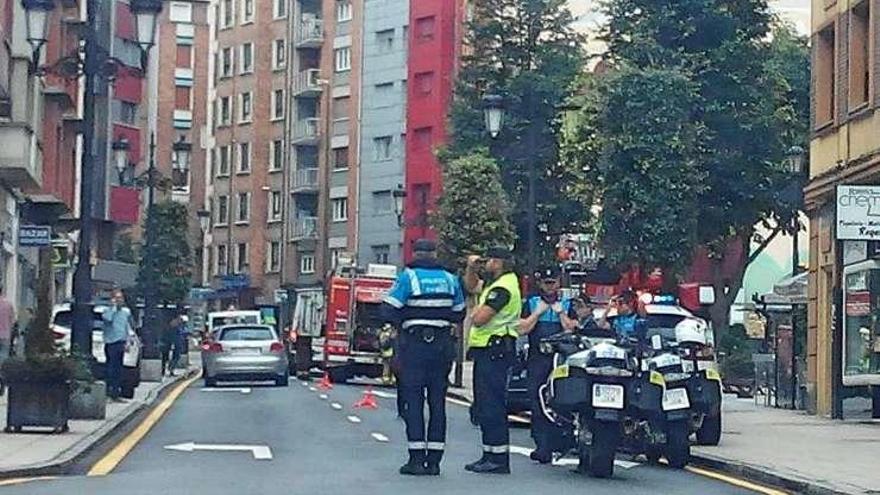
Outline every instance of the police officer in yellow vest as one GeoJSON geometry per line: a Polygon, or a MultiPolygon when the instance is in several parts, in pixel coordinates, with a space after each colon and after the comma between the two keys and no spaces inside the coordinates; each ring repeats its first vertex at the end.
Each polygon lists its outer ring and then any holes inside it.
{"type": "MultiPolygon", "coordinates": [[[[515,346],[522,304],[518,277],[513,270],[513,256],[509,249],[502,247],[493,247],[487,251],[485,265],[482,269],[483,287],[472,316],[473,325],[470,330],[469,349],[474,361],[474,403],[476,419],[482,431],[483,455],[479,460],[466,466],[466,470],[477,473],[509,474],[509,434],[506,403],[506,384],[508,372],[515,357],[515,346]]],[[[478,286],[476,260],[470,259],[464,280],[470,291],[478,286]]]]}

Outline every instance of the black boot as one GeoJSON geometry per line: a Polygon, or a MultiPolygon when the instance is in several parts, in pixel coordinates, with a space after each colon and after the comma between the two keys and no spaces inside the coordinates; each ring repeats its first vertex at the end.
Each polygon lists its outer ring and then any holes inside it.
{"type": "Polygon", "coordinates": [[[481,458],[476,461],[473,462],[466,465],[465,468],[466,471],[474,471],[475,467],[479,465],[486,463],[488,460],[488,454],[484,452],[481,458]]]}
{"type": "Polygon", "coordinates": [[[440,463],[442,459],[443,454],[443,450],[428,450],[426,460],[426,473],[429,475],[436,476],[440,474],[440,463]]]}
{"type": "Polygon", "coordinates": [[[399,469],[400,474],[405,475],[422,476],[428,474],[425,467],[426,453],[422,450],[409,450],[409,461],[399,469]]]}
{"type": "Polygon", "coordinates": [[[470,471],[480,474],[510,474],[509,459],[509,454],[493,454],[488,457],[486,461],[473,467],[470,471]]]}
{"type": "Polygon", "coordinates": [[[548,464],[552,462],[552,454],[549,450],[543,449],[537,449],[530,453],[530,459],[538,462],[541,464],[548,464]]]}

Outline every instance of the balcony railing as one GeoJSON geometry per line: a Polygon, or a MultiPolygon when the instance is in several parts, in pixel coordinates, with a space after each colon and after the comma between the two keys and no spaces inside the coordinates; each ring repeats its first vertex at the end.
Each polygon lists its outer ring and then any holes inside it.
{"type": "Polygon", "coordinates": [[[293,236],[293,240],[297,240],[317,239],[318,235],[318,217],[299,217],[294,220],[293,236]]]}
{"type": "Polygon", "coordinates": [[[319,48],[323,42],[323,21],[315,17],[304,15],[300,24],[296,39],[296,46],[300,48],[319,48]]]}
{"type": "Polygon", "coordinates": [[[318,131],[319,125],[319,120],[316,116],[311,118],[302,119],[295,123],[293,144],[315,144],[319,135],[318,131]]]}
{"type": "Polygon", "coordinates": [[[309,69],[301,72],[297,75],[294,90],[295,88],[295,96],[300,97],[315,97],[320,95],[322,88],[320,82],[320,69],[309,69]]]}
{"type": "Polygon", "coordinates": [[[318,187],[318,169],[316,168],[297,169],[294,175],[294,181],[292,189],[292,192],[297,193],[312,193],[317,191],[318,187]]]}

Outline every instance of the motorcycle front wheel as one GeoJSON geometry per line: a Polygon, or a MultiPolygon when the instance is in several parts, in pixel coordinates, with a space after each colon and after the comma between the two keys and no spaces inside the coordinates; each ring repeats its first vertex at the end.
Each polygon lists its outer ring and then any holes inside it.
{"type": "Polygon", "coordinates": [[[592,442],[589,452],[589,460],[590,472],[593,477],[600,478],[608,478],[613,475],[615,455],[619,442],[620,432],[618,423],[602,423],[598,422],[594,424],[592,435],[592,442]]]}

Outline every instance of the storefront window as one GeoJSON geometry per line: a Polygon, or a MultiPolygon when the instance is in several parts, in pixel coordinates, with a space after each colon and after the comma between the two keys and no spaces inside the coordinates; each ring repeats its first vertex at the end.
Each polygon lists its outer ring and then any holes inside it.
{"type": "Polygon", "coordinates": [[[880,373],[880,261],[868,261],[847,268],[845,274],[844,308],[845,314],[843,359],[844,363],[844,377],[850,377],[880,373]]]}

